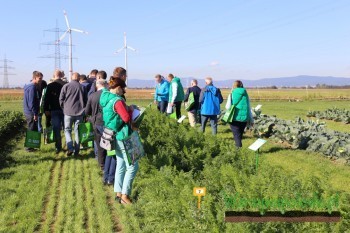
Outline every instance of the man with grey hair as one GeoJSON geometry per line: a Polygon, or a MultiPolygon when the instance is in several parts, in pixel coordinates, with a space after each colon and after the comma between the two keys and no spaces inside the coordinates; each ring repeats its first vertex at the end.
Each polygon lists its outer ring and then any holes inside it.
{"type": "MultiPolygon", "coordinates": [[[[100,99],[102,91],[106,86],[107,84],[106,80],[101,78],[96,80],[96,89],[97,91],[91,94],[88,98],[87,104],[85,108],[85,112],[86,116],[89,116],[89,120],[92,124],[94,129],[95,141],[95,145],[96,153],[100,167],[103,169],[105,160],[105,153],[106,153],[104,149],[100,147],[100,141],[103,131],[103,127],[102,108],[100,105],[100,99]]],[[[99,76],[97,73],[97,77],[99,76]]]]}
{"type": "Polygon", "coordinates": [[[208,120],[210,120],[210,122],[212,130],[212,134],[215,135],[217,134],[217,117],[220,113],[220,105],[223,101],[223,98],[220,89],[215,87],[213,84],[212,78],[210,77],[209,77],[205,79],[206,87],[202,89],[200,96],[199,101],[201,104],[201,128],[202,132],[204,132],[208,120]]]}
{"type": "Polygon", "coordinates": [[[185,103],[188,102],[189,97],[192,92],[194,97],[194,102],[193,106],[189,109],[188,110],[188,116],[191,127],[195,127],[197,115],[200,106],[199,101],[199,99],[201,91],[201,90],[198,86],[198,81],[195,79],[194,78],[191,82],[191,87],[190,87],[187,89],[184,101],[185,103]]]}
{"type": "Polygon", "coordinates": [[[72,81],[65,85],[63,87],[61,91],[59,99],[60,105],[63,110],[64,115],[65,133],[66,142],[68,151],[67,152],[67,156],[71,156],[74,151],[74,155],[79,155],[80,147],[79,135],[78,130],[78,125],[83,122],[84,111],[87,100],[86,99],[86,95],[84,87],[79,83],[79,73],[73,73],[72,77],[72,81]],[[71,135],[72,129],[74,123],[75,143],[73,148],[73,143],[71,135]]]}

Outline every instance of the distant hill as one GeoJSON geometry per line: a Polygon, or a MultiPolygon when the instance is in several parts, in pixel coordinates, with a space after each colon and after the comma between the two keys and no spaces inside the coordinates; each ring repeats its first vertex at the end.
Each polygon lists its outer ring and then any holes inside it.
{"type": "MultiPolygon", "coordinates": [[[[316,86],[317,84],[321,84],[337,86],[350,85],[350,78],[339,77],[325,76],[315,76],[299,75],[301,76],[288,77],[274,78],[270,78],[255,80],[247,80],[241,79],[245,87],[268,87],[272,86],[281,87],[304,87],[308,85],[311,86],[316,86]]],[[[151,88],[155,87],[155,80],[128,79],[128,86],[131,88],[151,88]]],[[[231,88],[233,83],[237,79],[229,79],[227,80],[214,80],[214,85],[221,88],[231,88]]],[[[185,77],[180,79],[184,87],[189,87],[192,77],[185,77]]],[[[199,85],[202,88],[205,84],[204,79],[198,79],[199,85]]]]}

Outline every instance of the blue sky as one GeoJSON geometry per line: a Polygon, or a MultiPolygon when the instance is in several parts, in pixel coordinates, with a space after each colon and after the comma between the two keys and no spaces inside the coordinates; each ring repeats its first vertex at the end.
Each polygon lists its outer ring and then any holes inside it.
{"type": "MultiPolygon", "coordinates": [[[[79,58],[73,61],[73,70],[80,73],[88,74],[94,68],[105,70],[109,76],[115,66],[124,66],[124,54],[114,54],[123,44],[123,31],[127,33],[128,45],[136,48],[138,52],[128,52],[128,78],[151,79],[158,73],[165,75],[171,73],[181,77],[189,77],[204,78],[209,75],[218,80],[231,79],[253,79],[282,77],[298,75],[312,75],[350,77],[350,1],[346,0],[263,0],[191,1],[187,0],[167,1],[154,0],[142,1],[96,1],[64,0],[58,1],[36,0],[28,1],[12,0],[2,2],[0,49],[0,59],[6,54],[7,58],[14,61],[11,65],[16,76],[10,76],[10,85],[22,85],[30,79],[33,70],[41,70],[44,74],[44,79],[51,78],[54,68],[54,59],[43,59],[38,57],[54,53],[54,48],[39,44],[55,40],[54,33],[44,33],[44,30],[54,28],[57,20],[60,28],[66,29],[63,13],[65,8],[72,27],[89,31],[88,35],[73,33],[73,56],[79,58]]],[[[62,60],[62,68],[68,75],[68,61],[62,60]]],[[[61,53],[68,54],[68,48],[61,47],[61,53]]]]}

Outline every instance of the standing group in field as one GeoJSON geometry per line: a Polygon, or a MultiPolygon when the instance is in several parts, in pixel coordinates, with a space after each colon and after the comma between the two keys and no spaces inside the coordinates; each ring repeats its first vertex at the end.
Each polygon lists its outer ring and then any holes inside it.
{"type": "MultiPolygon", "coordinates": [[[[171,74],[167,75],[167,80],[159,74],[155,76],[156,83],[157,83],[154,96],[154,103],[157,104],[158,109],[161,113],[170,114],[175,111],[176,120],[181,118],[181,108],[182,102],[184,102],[188,115],[189,122],[191,127],[195,127],[197,122],[201,124],[201,131],[205,132],[207,122],[210,121],[213,136],[217,134],[218,119],[221,113],[220,105],[223,101],[223,98],[220,89],[214,86],[212,78],[208,76],[205,80],[205,87],[201,89],[198,85],[198,81],[194,78],[191,82],[191,87],[187,88],[186,95],[179,77],[175,77],[171,74]]],[[[228,112],[233,105],[234,113],[231,120],[228,122],[232,131],[236,147],[242,147],[242,137],[246,127],[253,124],[253,118],[251,112],[249,96],[241,81],[237,80],[233,84],[232,92],[228,96],[226,105],[226,109],[228,112]]]]}
{"type": "MultiPolygon", "coordinates": [[[[42,114],[46,116],[45,128],[52,127],[56,155],[63,151],[61,133],[63,128],[66,144],[66,156],[79,156],[80,152],[79,125],[89,121],[93,125],[94,139],[94,151],[99,165],[103,171],[103,184],[108,185],[114,185],[114,190],[116,194],[116,200],[121,204],[131,204],[130,195],[133,181],[138,170],[138,160],[130,162],[127,156],[124,140],[130,136],[137,129],[133,120],[133,113],[137,106],[126,104],[125,92],[127,73],[123,67],[118,67],[113,70],[113,74],[108,81],[106,71],[91,70],[89,77],[74,72],[69,83],[64,77],[64,72],[60,70],[55,71],[52,78],[48,84],[44,81],[42,72],[34,71],[31,83],[24,87],[24,113],[26,118],[28,130],[43,132],[42,121],[42,114]],[[106,135],[110,135],[113,139],[109,148],[104,144],[106,135]],[[74,131],[74,139],[72,139],[72,131],[74,131]]],[[[184,101],[187,110],[190,125],[194,127],[200,118],[201,130],[203,133],[209,120],[213,135],[217,134],[218,115],[221,113],[220,104],[224,101],[220,89],[213,85],[213,80],[209,77],[205,79],[206,86],[200,90],[197,80],[192,80],[191,85],[185,93],[180,79],[172,74],[168,74],[166,81],[161,75],[156,75],[155,79],[157,83],[154,96],[154,101],[161,113],[171,115],[178,120],[181,116],[181,106],[184,101]]],[[[233,104],[235,110],[229,123],[234,136],[236,147],[242,147],[242,136],[246,126],[253,123],[248,94],[241,81],[236,81],[228,98],[226,109],[230,109],[233,104]]],[[[31,148],[25,148],[29,153],[36,150],[31,148]]]]}

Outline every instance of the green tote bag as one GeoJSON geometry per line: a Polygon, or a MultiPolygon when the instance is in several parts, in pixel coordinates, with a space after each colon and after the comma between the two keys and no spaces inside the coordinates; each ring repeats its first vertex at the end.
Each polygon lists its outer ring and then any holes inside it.
{"type": "Polygon", "coordinates": [[[27,130],[26,133],[25,142],[24,146],[28,148],[37,148],[39,149],[41,145],[41,133],[36,131],[27,130]]]}
{"type": "Polygon", "coordinates": [[[221,120],[222,121],[226,123],[232,123],[235,111],[235,106],[233,105],[231,105],[230,109],[228,109],[221,120]]]}
{"type": "Polygon", "coordinates": [[[82,144],[86,142],[93,141],[94,139],[94,133],[92,124],[89,122],[85,122],[87,123],[82,123],[78,125],[79,140],[82,144]]]}

